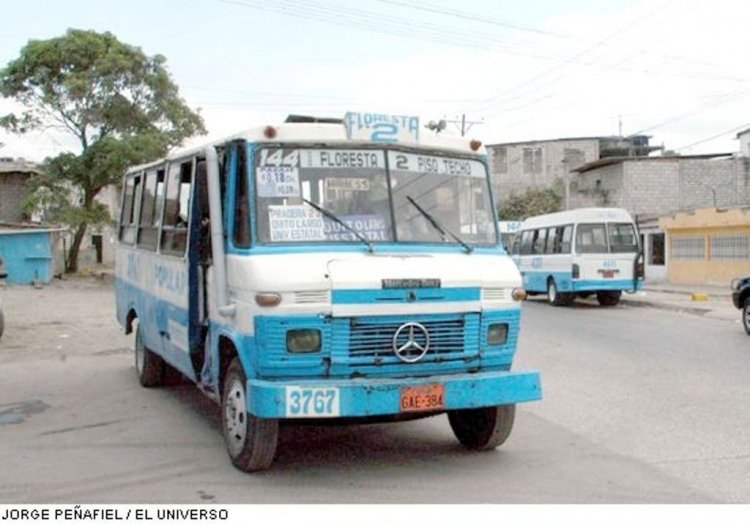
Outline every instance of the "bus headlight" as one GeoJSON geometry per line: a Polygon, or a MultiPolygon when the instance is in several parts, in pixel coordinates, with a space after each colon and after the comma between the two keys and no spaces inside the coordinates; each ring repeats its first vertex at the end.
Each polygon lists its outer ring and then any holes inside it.
{"type": "Polygon", "coordinates": [[[321,334],[320,330],[314,329],[296,329],[287,331],[286,336],[286,344],[288,352],[293,353],[310,353],[319,352],[321,349],[321,334]]]}
{"type": "Polygon", "coordinates": [[[526,299],[527,297],[527,292],[522,288],[514,288],[512,291],[512,298],[516,301],[522,301],[526,299]]]}
{"type": "Polygon", "coordinates": [[[504,323],[498,323],[494,324],[491,324],[488,329],[487,340],[488,345],[492,345],[492,346],[505,344],[507,340],[508,332],[508,324],[504,323]]]}

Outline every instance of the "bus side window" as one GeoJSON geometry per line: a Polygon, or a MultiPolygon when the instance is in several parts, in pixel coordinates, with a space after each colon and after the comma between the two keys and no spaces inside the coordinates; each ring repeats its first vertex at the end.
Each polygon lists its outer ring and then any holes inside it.
{"type": "Polygon", "coordinates": [[[557,253],[566,253],[566,254],[571,252],[571,242],[572,238],[573,226],[572,225],[568,225],[562,228],[558,228],[558,230],[562,230],[560,246],[560,251],[557,253]]]}
{"type": "Polygon", "coordinates": [[[543,254],[545,251],[545,246],[547,234],[547,229],[535,230],[533,246],[532,251],[533,254],[543,254]]]}
{"type": "Polygon", "coordinates": [[[179,164],[171,164],[168,169],[164,210],[164,217],[161,242],[161,250],[175,255],[184,255],[187,243],[192,167],[194,162],[192,160],[179,164]]]}
{"type": "Polygon", "coordinates": [[[552,227],[547,230],[547,242],[545,252],[546,254],[550,254],[557,253],[555,249],[559,249],[559,238],[558,234],[559,228],[552,227]]]}
{"type": "Polygon", "coordinates": [[[532,253],[533,231],[524,231],[521,236],[521,240],[520,255],[528,255],[532,253]]]}
{"type": "Polygon", "coordinates": [[[140,188],[141,174],[133,176],[128,176],[125,184],[121,216],[119,238],[122,243],[127,244],[133,244],[135,240],[135,228],[137,205],[137,199],[140,195],[140,188]]]}
{"type": "Polygon", "coordinates": [[[160,191],[163,197],[163,187],[164,175],[163,170],[151,170],[146,173],[145,183],[143,187],[143,194],[139,224],[137,243],[138,247],[150,250],[155,251],[157,243],[159,218],[161,211],[161,204],[160,191]]]}
{"type": "Polygon", "coordinates": [[[521,239],[521,235],[516,235],[513,240],[512,245],[511,253],[512,255],[516,255],[520,254],[521,239]]]}

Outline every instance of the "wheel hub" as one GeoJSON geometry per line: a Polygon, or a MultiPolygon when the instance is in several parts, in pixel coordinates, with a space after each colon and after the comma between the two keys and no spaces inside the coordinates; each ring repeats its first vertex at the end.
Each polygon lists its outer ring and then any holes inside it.
{"type": "Polygon", "coordinates": [[[227,394],[224,416],[228,443],[232,451],[237,453],[241,451],[245,442],[247,429],[246,422],[246,402],[244,386],[238,381],[233,381],[227,394]]]}

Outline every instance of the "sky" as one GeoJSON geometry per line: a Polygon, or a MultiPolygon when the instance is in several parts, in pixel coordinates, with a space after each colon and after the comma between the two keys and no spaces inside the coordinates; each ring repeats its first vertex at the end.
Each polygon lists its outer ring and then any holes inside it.
{"type": "MultiPolygon", "coordinates": [[[[490,144],[559,138],[643,134],[651,136],[651,144],[682,154],[738,152],[737,132],[750,127],[750,69],[742,55],[750,46],[750,2],[739,0],[524,0],[357,0],[24,0],[0,0],[4,26],[0,39],[0,68],[16,58],[27,41],[62,36],[68,28],[110,31],[122,41],[139,47],[148,55],[162,54],[184,100],[203,115],[210,136],[191,141],[191,145],[232,134],[247,128],[282,122],[289,113],[341,118],[348,110],[420,116],[423,122],[447,120],[445,133],[459,134],[462,115],[467,123],[467,137],[490,144]]],[[[76,143],[60,131],[49,129],[18,136],[0,131],[0,156],[18,156],[37,161],[64,151],[76,151],[76,143]]],[[[13,101],[0,99],[0,116],[18,109],[13,101]]]]}

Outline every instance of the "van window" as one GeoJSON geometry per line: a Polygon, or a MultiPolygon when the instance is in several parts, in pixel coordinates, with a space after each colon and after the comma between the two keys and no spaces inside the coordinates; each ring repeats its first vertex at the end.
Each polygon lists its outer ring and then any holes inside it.
{"type": "Polygon", "coordinates": [[[635,253],[638,249],[638,243],[635,231],[634,225],[630,223],[608,223],[607,227],[609,236],[610,249],[612,253],[635,253]]]}
{"type": "Polygon", "coordinates": [[[188,223],[193,161],[191,160],[186,162],[170,164],[167,171],[164,211],[164,217],[161,242],[161,251],[175,255],[184,255],[187,243],[188,223]]]}
{"type": "Polygon", "coordinates": [[[547,236],[547,232],[546,228],[541,230],[536,230],[534,236],[533,246],[532,251],[533,254],[543,254],[545,251],[545,245],[547,236]]]}
{"type": "Polygon", "coordinates": [[[126,244],[133,244],[136,239],[136,229],[139,213],[140,215],[140,205],[142,190],[142,185],[143,175],[140,173],[129,178],[126,183],[125,194],[125,200],[122,211],[123,215],[121,223],[120,240],[126,244]]]}
{"type": "Polygon", "coordinates": [[[521,240],[520,255],[527,255],[532,253],[533,235],[535,231],[524,231],[521,236],[521,240]]]}
{"type": "Polygon", "coordinates": [[[549,228],[547,231],[547,242],[545,252],[546,254],[550,254],[559,253],[560,237],[562,230],[561,228],[549,228]]]}
{"type": "Polygon", "coordinates": [[[577,228],[576,239],[576,251],[579,253],[608,253],[605,225],[602,223],[595,223],[593,224],[579,224],[577,228]]]}
{"type": "Polygon", "coordinates": [[[139,224],[138,235],[138,247],[155,251],[158,238],[158,228],[160,220],[163,194],[163,187],[164,175],[163,170],[151,170],[146,173],[139,224]]]}
{"type": "Polygon", "coordinates": [[[562,228],[562,233],[560,245],[560,251],[556,253],[571,253],[571,246],[573,226],[571,225],[567,225],[562,228]]]}

